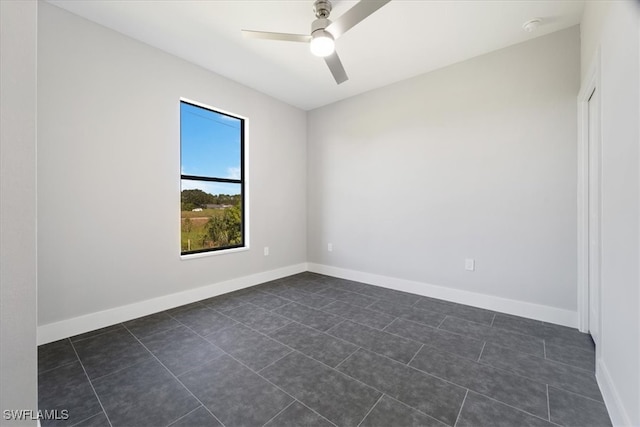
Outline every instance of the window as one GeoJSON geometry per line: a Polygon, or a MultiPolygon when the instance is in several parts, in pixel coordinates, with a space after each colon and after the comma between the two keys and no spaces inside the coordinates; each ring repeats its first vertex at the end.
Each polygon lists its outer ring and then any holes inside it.
{"type": "Polygon", "coordinates": [[[180,106],[181,180],[181,196],[180,200],[181,214],[181,255],[245,247],[244,158],[245,119],[188,102],[181,101],[180,106]]]}

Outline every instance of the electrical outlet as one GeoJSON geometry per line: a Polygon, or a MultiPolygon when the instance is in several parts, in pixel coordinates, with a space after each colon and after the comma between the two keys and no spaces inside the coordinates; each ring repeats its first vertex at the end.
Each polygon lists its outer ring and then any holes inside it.
{"type": "Polygon", "coordinates": [[[264,248],[264,256],[269,256],[269,247],[267,246],[265,247],[264,248]]]}
{"type": "Polygon", "coordinates": [[[328,244],[327,248],[328,252],[332,252],[333,251],[333,247],[332,243],[328,243],[328,244]]]}
{"type": "Polygon", "coordinates": [[[465,259],[465,270],[470,271],[474,271],[475,269],[475,260],[473,259],[465,259]]]}

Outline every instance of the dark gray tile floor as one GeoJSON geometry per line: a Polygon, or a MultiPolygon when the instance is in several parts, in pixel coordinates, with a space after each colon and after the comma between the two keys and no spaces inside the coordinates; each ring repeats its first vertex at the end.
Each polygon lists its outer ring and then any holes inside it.
{"type": "Polygon", "coordinates": [[[312,273],[303,273],[51,343],[39,347],[39,407],[43,410],[68,410],[69,420],[43,420],[42,425],[151,427],[172,426],[282,427],[331,426],[609,426],[610,420],[594,377],[594,348],[590,337],[574,329],[312,273]]]}

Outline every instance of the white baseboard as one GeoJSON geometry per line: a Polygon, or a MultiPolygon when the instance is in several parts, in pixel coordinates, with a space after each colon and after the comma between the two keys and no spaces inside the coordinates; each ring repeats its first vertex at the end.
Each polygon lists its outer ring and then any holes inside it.
{"type": "Polygon", "coordinates": [[[44,325],[38,326],[37,331],[37,341],[38,345],[44,344],[72,336],[169,309],[248,287],[287,276],[307,271],[308,267],[306,263],[294,265],[241,277],[185,291],[159,297],[139,302],[44,325]]]}
{"type": "Polygon", "coordinates": [[[632,426],[631,418],[626,411],[605,363],[601,360],[597,360],[596,365],[596,379],[603,397],[605,405],[607,408],[611,421],[614,426],[632,426]]]}
{"type": "Polygon", "coordinates": [[[531,303],[451,288],[369,273],[312,263],[308,263],[309,271],[355,281],[449,301],[533,319],[576,328],[578,324],[578,316],[577,312],[531,303]]]}
{"type": "Polygon", "coordinates": [[[302,272],[309,271],[346,279],[469,305],[572,327],[577,327],[577,313],[556,308],[429,284],[313,263],[303,263],[225,281],[194,289],[155,298],[98,312],[39,326],[37,330],[37,345],[44,344],[58,340],[179,306],[302,272]]]}

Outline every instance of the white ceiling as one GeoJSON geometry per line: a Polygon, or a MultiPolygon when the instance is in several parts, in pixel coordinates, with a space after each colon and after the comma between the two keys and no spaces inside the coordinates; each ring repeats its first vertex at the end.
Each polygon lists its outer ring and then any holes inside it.
{"type": "MultiPolygon", "coordinates": [[[[293,105],[308,110],[486,53],[572,26],[580,23],[584,0],[393,0],[337,40],[336,47],[350,80],[337,86],[322,58],[311,56],[307,44],[242,38],[241,29],[308,34],[313,20],[313,0],[260,1],[184,0],[48,0],[53,4],[293,105]],[[535,17],[542,18],[542,25],[533,33],[525,33],[521,27],[524,22],[535,17]]],[[[354,5],[356,1],[334,0],[331,18],[335,19],[354,5]]]]}

